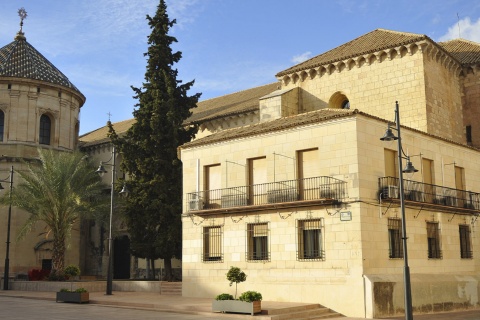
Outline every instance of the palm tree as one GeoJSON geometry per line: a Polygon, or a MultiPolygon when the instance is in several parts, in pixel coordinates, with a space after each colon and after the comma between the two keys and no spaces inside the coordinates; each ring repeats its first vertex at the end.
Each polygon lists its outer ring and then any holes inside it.
{"type": "MultiPolygon", "coordinates": [[[[12,205],[24,210],[30,214],[19,233],[18,238],[22,238],[31,231],[37,221],[41,221],[46,224],[45,237],[53,236],[52,266],[52,272],[63,271],[65,262],[65,251],[73,227],[81,217],[94,215],[104,212],[108,207],[108,202],[102,201],[102,192],[106,187],[88,161],[85,155],[79,152],[56,152],[49,150],[39,150],[40,163],[36,162],[27,163],[27,171],[16,171],[21,181],[14,189],[12,196],[12,205]]],[[[5,204],[9,202],[8,197],[3,197],[0,201],[5,204]]]]}

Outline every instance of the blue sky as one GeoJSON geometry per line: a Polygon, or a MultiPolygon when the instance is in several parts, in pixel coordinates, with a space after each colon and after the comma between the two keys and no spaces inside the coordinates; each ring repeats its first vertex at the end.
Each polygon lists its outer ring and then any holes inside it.
{"type": "MultiPolygon", "coordinates": [[[[326,51],[378,28],[424,34],[436,41],[443,41],[459,37],[480,42],[480,0],[396,0],[167,0],[169,18],[178,20],[171,33],[179,41],[173,48],[183,52],[183,57],[177,66],[180,81],[196,81],[190,94],[200,92],[203,100],[276,81],[275,74],[297,63],[326,51]]],[[[146,62],[143,54],[147,49],[147,37],[150,32],[145,15],[154,15],[159,0],[0,0],[0,47],[10,43],[19,29],[18,9],[24,6],[28,15],[23,27],[27,40],[70,79],[88,99],[81,111],[81,134],[105,125],[110,113],[113,122],[131,118],[135,102],[130,85],[140,87],[144,78],[146,62]]]]}

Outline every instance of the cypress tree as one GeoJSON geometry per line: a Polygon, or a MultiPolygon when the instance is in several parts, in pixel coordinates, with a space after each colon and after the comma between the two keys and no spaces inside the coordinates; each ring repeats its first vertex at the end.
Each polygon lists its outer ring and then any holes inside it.
{"type": "Polygon", "coordinates": [[[148,52],[144,54],[148,59],[144,82],[141,88],[132,87],[138,102],[133,114],[136,121],[128,131],[121,137],[117,135],[109,122],[111,141],[119,148],[122,156],[121,169],[129,175],[126,182],[130,192],[124,205],[126,223],[130,235],[131,253],[135,256],[152,260],[160,258],[164,259],[166,276],[164,280],[173,280],[171,261],[174,257],[181,258],[181,222],[182,200],[182,164],[177,155],[177,148],[192,139],[197,131],[197,126],[183,126],[184,121],[191,115],[191,109],[195,107],[201,94],[187,95],[194,82],[183,83],[177,77],[179,72],[173,67],[182,57],[181,51],[173,52],[171,45],[178,40],[169,35],[169,31],[177,21],[168,18],[165,1],[161,0],[154,17],[147,15],[148,23],[152,31],[148,38],[148,52]]]}

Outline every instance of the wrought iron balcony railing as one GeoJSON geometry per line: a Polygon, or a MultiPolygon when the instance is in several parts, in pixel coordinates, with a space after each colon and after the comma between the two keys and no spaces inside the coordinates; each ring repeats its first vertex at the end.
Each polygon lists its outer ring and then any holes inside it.
{"type": "MultiPolygon", "coordinates": [[[[439,206],[460,208],[472,210],[480,210],[480,193],[457,189],[450,188],[408,180],[404,180],[404,192],[405,200],[425,204],[429,204],[439,206]]],[[[379,187],[380,197],[383,199],[399,199],[400,195],[399,188],[399,179],[392,177],[383,177],[379,179],[379,187]]]]}
{"type": "Polygon", "coordinates": [[[187,211],[208,210],[274,204],[300,201],[319,200],[325,199],[333,202],[337,202],[344,198],[346,194],[346,182],[331,177],[321,176],[317,177],[260,184],[196,192],[186,193],[186,199],[187,211]]]}

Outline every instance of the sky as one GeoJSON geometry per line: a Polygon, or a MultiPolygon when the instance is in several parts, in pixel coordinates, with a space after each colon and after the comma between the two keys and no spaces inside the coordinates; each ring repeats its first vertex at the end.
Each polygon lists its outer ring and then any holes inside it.
{"type": "MultiPolygon", "coordinates": [[[[476,0],[274,0],[166,0],[169,19],[176,19],[176,23],[169,33],[179,41],[172,48],[182,52],[182,59],[174,66],[178,71],[178,79],[184,82],[196,81],[189,94],[202,93],[200,101],[277,81],[275,74],[307,59],[313,57],[379,28],[427,35],[435,41],[445,41],[459,37],[480,43],[480,1],[476,0]]],[[[131,86],[142,87],[146,65],[147,38],[151,31],[146,20],[146,15],[154,16],[160,0],[0,0],[0,48],[12,42],[19,28],[18,9],[24,7],[28,15],[24,22],[23,29],[28,42],[32,45],[60,70],[86,97],[86,102],[81,109],[80,122],[80,133],[85,134],[105,125],[109,119],[114,122],[130,119],[136,103],[131,86]]]]}

